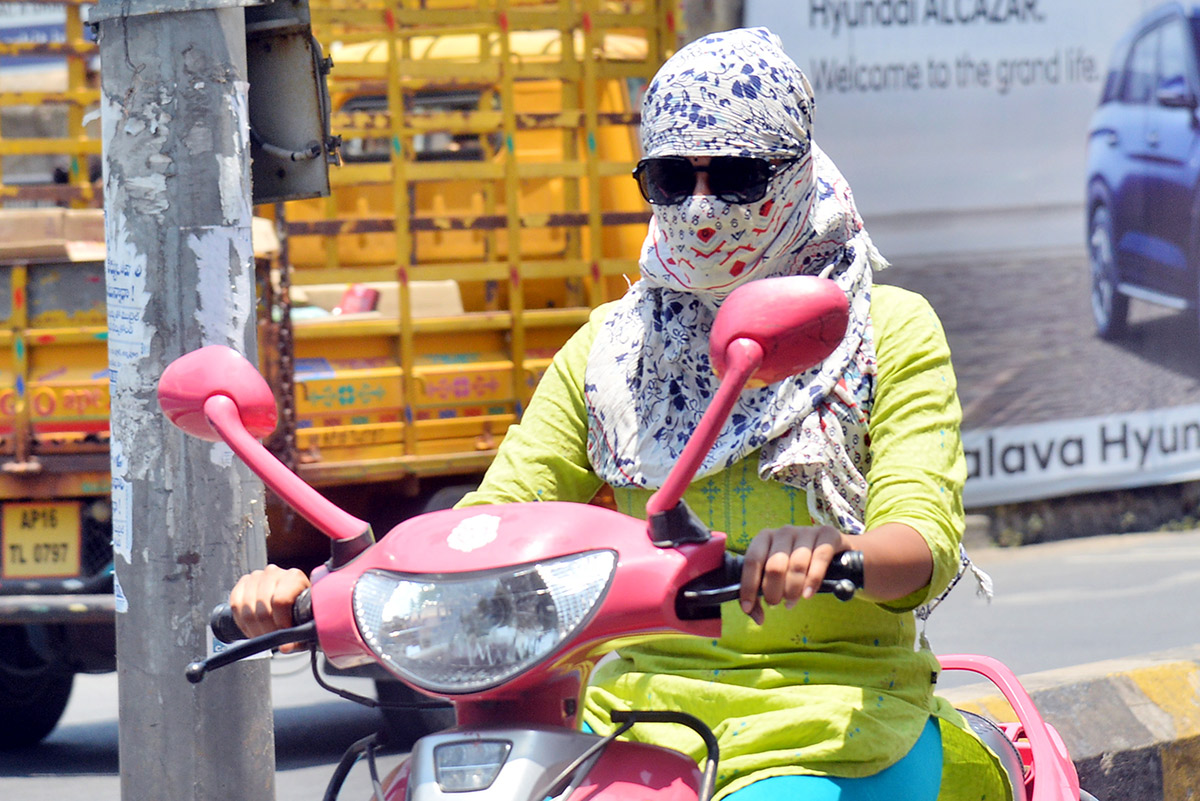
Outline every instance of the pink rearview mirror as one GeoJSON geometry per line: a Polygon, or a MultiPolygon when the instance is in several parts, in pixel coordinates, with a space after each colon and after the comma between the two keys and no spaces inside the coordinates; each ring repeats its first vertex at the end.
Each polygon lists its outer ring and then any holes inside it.
{"type": "Polygon", "coordinates": [[[329,569],[341,567],[375,542],[369,524],[351,515],[329,501],[285,466],[257,440],[273,432],[277,419],[275,400],[265,379],[246,358],[231,348],[219,345],[212,345],[187,353],[173,361],[161,375],[158,387],[158,399],[163,412],[173,424],[191,436],[214,442],[222,441],[282,499],[335,541],[329,569]]]}
{"type": "Polygon", "coordinates": [[[244,427],[255,437],[265,437],[274,430],[278,418],[275,400],[268,384],[249,360],[231,348],[219,345],[211,345],[183,355],[171,363],[160,378],[158,392],[160,406],[170,421],[189,435],[213,442],[221,441],[221,437],[208,421],[204,411],[205,402],[212,396],[223,395],[233,399],[244,427]]]}
{"type": "Polygon", "coordinates": [[[837,347],[844,337],[849,318],[848,299],[833,280],[811,276],[787,276],[756,280],[737,288],[723,303],[717,315],[710,337],[710,357],[714,370],[723,377],[728,366],[728,352],[731,344],[740,339],[751,339],[763,350],[762,361],[752,377],[766,385],[809,369],[827,358],[837,347]]]}

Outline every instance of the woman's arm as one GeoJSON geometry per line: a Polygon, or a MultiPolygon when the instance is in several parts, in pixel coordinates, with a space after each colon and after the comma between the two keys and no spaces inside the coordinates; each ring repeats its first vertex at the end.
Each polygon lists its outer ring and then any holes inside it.
{"type": "Polygon", "coordinates": [[[871,463],[867,474],[868,488],[865,523],[869,531],[903,525],[923,538],[930,555],[930,571],[925,580],[898,598],[880,598],[889,608],[908,610],[938,595],[956,575],[960,562],[960,545],[965,522],[961,497],[967,470],[961,442],[961,412],[949,346],[935,312],[922,296],[894,287],[876,287],[872,306],[877,348],[877,386],[869,423],[871,463]]]}
{"type": "Polygon", "coordinates": [[[759,623],[762,619],[762,604],[793,603],[814,594],[835,555],[851,549],[864,553],[864,597],[898,610],[913,608],[942,590],[957,571],[963,519],[961,492],[966,473],[959,432],[961,417],[949,352],[941,326],[928,303],[920,296],[891,287],[878,287],[872,310],[877,346],[877,385],[869,423],[871,464],[868,473],[866,532],[851,536],[829,526],[789,526],[761,531],[748,545],[740,595],[742,608],[759,623]]]}
{"type": "Polygon", "coordinates": [[[928,585],[933,573],[933,558],[926,540],[918,531],[903,523],[885,523],[860,535],[847,535],[830,526],[789,526],[761,531],[751,542],[745,554],[740,597],[741,608],[761,626],[763,619],[762,605],[784,603],[790,607],[800,600],[813,597],[835,555],[850,550],[862,551],[864,560],[864,597],[877,602],[897,601],[928,585]]]}

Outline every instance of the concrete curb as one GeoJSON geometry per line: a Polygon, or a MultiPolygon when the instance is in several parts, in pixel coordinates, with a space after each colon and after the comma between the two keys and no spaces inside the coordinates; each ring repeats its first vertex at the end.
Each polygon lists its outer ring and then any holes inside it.
{"type": "MultiPolygon", "coordinates": [[[[1102,801],[1200,801],[1200,645],[1163,652],[1020,676],[1042,715],[1060,733],[1075,762],[1083,788],[1102,801]]],[[[985,683],[945,689],[938,693],[958,707],[1000,721],[1017,720],[1008,704],[992,685],[985,683]]]]}

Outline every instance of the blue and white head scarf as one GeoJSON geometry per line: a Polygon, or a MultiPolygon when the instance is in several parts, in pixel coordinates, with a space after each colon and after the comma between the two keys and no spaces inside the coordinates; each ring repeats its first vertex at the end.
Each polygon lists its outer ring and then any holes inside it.
{"type": "Polygon", "coordinates": [[[813,102],[808,80],[769,31],[760,27],[709,35],[683,48],[664,64],[646,91],[642,112],[642,146],[645,156],[753,156],[793,162],[775,175],[764,199],[754,204],[731,204],[714,197],[694,197],[677,206],[656,206],[640,260],[641,276],[608,317],[593,346],[584,380],[589,416],[588,456],[599,476],[614,486],[660,488],[717,388],[708,356],[709,332],[720,301],[737,285],[763,277],[817,273],[834,279],[850,299],[851,322],[842,344],[821,365],[792,378],[745,392],[700,471],[701,476],[717,472],[759,450],[759,475],[806,490],[812,519],[854,534],[863,531],[868,461],[867,423],[877,371],[869,310],[873,271],[887,266],[864,229],[844,177],[811,139],[813,102]]]}

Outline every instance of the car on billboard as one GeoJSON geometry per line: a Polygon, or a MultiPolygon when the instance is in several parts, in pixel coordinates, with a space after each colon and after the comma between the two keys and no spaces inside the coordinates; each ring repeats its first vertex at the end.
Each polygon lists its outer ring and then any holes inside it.
{"type": "Polygon", "coordinates": [[[1139,299],[1200,315],[1200,114],[1200,6],[1167,3],[1144,15],[1121,39],[1115,48],[1099,104],[1090,123],[1087,153],[1087,245],[1091,275],[1091,299],[1097,331],[1105,339],[1117,339],[1125,333],[1130,299],[1139,299]]]}

